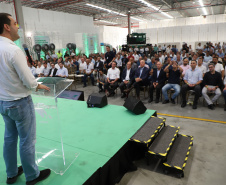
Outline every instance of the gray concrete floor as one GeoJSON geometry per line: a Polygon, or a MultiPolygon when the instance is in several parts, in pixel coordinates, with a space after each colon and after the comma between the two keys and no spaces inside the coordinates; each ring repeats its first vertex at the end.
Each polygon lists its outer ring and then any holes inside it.
{"type": "MultiPolygon", "coordinates": [[[[137,171],[128,173],[123,177],[118,185],[225,185],[226,183],[226,124],[178,118],[170,117],[166,117],[166,124],[169,125],[180,126],[180,130],[179,133],[194,136],[194,145],[191,150],[187,164],[184,173],[185,177],[179,180],[174,174],[166,175],[163,172],[161,167],[154,159],[149,166],[146,163],[145,159],[134,162],[138,167],[137,171]]],[[[182,109],[179,104],[174,105],[170,104],[164,105],[160,102],[159,104],[152,103],[148,104],[148,98],[141,97],[142,100],[147,108],[155,110],[159,113],[171,114],[176,115],[194,117],[222,121],[226,121],[226,113],[223,109],[223,98],[219,99],[219,104],[215,110],[210,110],[205,106],[204,108],[202,98],[200,98],[198,109],[194,110],[189,105],[182,109]]],[[[98,88],[89,85],[85,88],[80,84],[75,88],[78,90],[84,91],[85,97],[85,101],[89,95],[94,92],[98,92],[98,88]]],[[[118,91],[116,96],[108,98],[108,104],[123,105],[124,101],[120,97],[120,92],[118,91]]]]}

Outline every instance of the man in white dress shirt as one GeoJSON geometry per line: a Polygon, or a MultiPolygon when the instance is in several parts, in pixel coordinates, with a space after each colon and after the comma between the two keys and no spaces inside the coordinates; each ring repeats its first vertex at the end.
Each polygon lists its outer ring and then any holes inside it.
{"type": "Polygon", "coordinates": [[[94,87],[94,78],[93,74],[94,68],[93,64],[92,64],[90,59],[87,59],[86,62],[86,66],[84,70],[84,79],[83,77],[84,82],[84,86],[82,87],[86,87],[86,81],[88,76],[90,76],[91,82],[92,80],[92,84],[94,87]]]}
{"type": "Polygon", "coordinates": [[[30,62],[27,62],[29,68],[34,77],[37,77],[36,72],[36,68],[33,66],[32,66],[30,62]]]}
{"type": "Polygon", "coordinates": [[[61,77],[63,78],[68,77],[68,72],[67,68],[64,67],[62,62],[60,62],[59,65],[60,67],[57,71],[56,76],[61,77]]]}
{"type": "Polygon", "coordinates": [[[115,92],[114,92],[115,90],[118,86],[118,81],[120,77],[120,70],[117,68],[116,67],[117,63],[114,61],[112,62],[112,66],[109,70],[108,68],[107,77],[107,81],[104,86],[105,91],[108,97],[113,96],[114,96],[115,92]],[[111,89],[110,87],[111,85],[111,89]]]}
{"type": "Polygon", "coordinates": [[[47,65],[46,61],[45,63],[44,61],[43,66],[44,66],[43,71],[43,76],[46,77],[48,76],[50,69],[47,65]]]}
{"type": "Polygon", "coordinates": [[[48,177],[51,171],[48,169],[40,171],[37,166],[35,160],[36,125],[34,105],[33,104],[31,96],[31,90],[45,89],[49,91],[50,89],[44,85],[38,84],[27,65],[26,57],[22,51],[14,42],[19,39],[17,22],[8,14],[4,13],[0,13],[0,72],[1,76],[0,85],[0,113],[2,116],[5,123],[4,145],[3,150],[3,154],[6,167],[7,179],[6,183],[11,184],[15,183],[17,179],[24,171],[27,185],[34,184],[48,177]],[[20,139],[20,157],[22,165],[23,166],[17,167],[17,149],[18,135],[20,139]]]}
{"type": "Polygon", "coordinates": [[[58,57],[56,53],[55,55],[55,51],[53,51],[51,57],[51,58],[55,58],[58,59],[58,57]]]}
{"type": "Polygon", "coordinates": [[[38,65],[36,69],[36,73],[38,77],[42,77],[44,73],[44,70],[43,72],[44,67],[43,67],[41,62],[39,61],[38,60],[38,65]]]}
{"type": "Polygon", "coordinates": [[[84,72],[85,66],[86,68],[86,63],[84,58],[82,56],[81,60],[81,64],[80,62],[79,67],[80,74],[83,74],[84,72]]]}

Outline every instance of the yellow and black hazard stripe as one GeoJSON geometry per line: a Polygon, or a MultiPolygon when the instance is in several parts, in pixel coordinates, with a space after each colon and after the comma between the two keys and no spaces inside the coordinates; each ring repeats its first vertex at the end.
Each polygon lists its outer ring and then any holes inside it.
{"type": "Polygon", "coordinates": [[[179,170],[184,171],[184,169],[186,165],[188,158],[188,157],[190,153],[191,148],[193,145],[193,136],[191,136],[180,134],[185,137],[190,137],[191,138],[191,142],[190,142],[186,156],[183,164],[181,167],[177,166],[172,166],[168,164],[166,163],[168,162],[163,163],[163,165],[165,165],[167,167],[174,168],[179,170]]]}
{"type": "MultiPolygon", "coordinates": [[[[157,117],[161,119],[162,119],[163,123],[162,121],[160,124],[154,132],[150,137],[150,139],[146,141],[142,141],[135,139],[131,139],[131,138],[128,140],[133,141],[139,143],[147,144],[147,148],[149,144],[159,131],[165,124],[166,119],[165,119],[161,117],[157,117]]],[[[151,116],[151,117],[156,118],[155,116],[151,116]]]]}
{"type": "Polygon", "coordinates": [[[180,127],[173,126],[171,125],[167,125],[174,128],[177,128],[176,133],[175,132],[174,136],[171,141],[168,147],[169,148],[167,148],[165,153],[157,153],[150,151],[148,151],[150,154],[159,155],[163,157],[166,157],[171,147],[172,146],[175,139],[179,131],[180,127]]]}

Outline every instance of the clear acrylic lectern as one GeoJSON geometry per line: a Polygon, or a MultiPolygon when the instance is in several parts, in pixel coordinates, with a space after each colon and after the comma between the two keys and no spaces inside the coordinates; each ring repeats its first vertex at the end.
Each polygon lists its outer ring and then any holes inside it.
{"type": "Polygon", "coordinates": [[[36,92],[32,92],[32,97],[34,104],[36,115],[36,161],[37,165],[42,167],[49,168],[53,171],[58,174],[63,175],[73,162],[75,161],[79,154],[78,152],[74,151],[74,148],[69,146],[65,147],[64,146],[61,130],[62,126],[61,121],[66,119],[62,117],[62,113],[58,111],[57,102],[57,96],[63,92],[67,88],[72,84],[73,80],[62,78],[56,77],[46,78],[42,78],[38,78],[37,81],[49,87],[50,91],[43,90],[39,90],[36,92]]]}

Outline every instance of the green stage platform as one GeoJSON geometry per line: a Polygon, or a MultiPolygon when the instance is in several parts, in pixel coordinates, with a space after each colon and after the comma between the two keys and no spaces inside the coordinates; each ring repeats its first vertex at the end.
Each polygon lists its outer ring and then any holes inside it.
{"type": "MultiPolygon", "coordinates": [[[[63,99],[58,99],[58,108],[61,115],[61,126],[64,145],[64,151],[75,151],[80,153],[78,157],[75,161],[65,173],[63,176],[52,173],[51,176],[40,184],[55,185],[67,185],[71,184],[76,185],[82,185],[90,176],[111,159],[120,149],[155,112],[154,110],[147,110],[143,115],[136,115],[130,112],[121,106],[109,105],[103,108],[87,108],[86,102],[63,99]]],[[[2,118],[0,115],[0,144],[1,142],[0,151],[0,184],[5,185],[6,178],[5,167],[3,157],[3,151],[4,123],[2,118]]],[[[51,138],[48,134],[48,130],[42,130],[41,134],[36,136],[47,140],[51,138]]],[[[25,178],[23,174],[15,184],[20,185],[25,184],[25,178]]]]}

